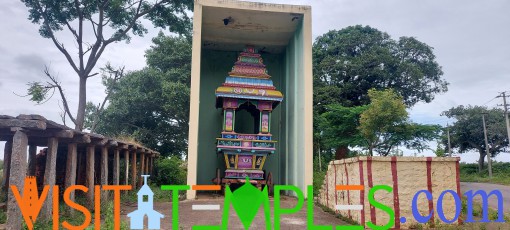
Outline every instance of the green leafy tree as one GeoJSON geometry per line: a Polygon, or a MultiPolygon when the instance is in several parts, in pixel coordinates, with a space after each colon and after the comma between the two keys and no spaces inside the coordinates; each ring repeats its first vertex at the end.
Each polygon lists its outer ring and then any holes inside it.
{"type": "MultiPolygon", "coordinates": [[[[479,152],[479,172],[483,171],[483,166],[486,155],[486,149],[482,118],[483,114],[486,114],[485,117],[487,129],[488,142],[489,151],[493,157],[505,150],[505,148],[508,144],[508,137],[507,137],[503,110],[499,109],[489,109],[483,106],[464,106],[460,106],[454,107],[442,113],[446,117],[456,119],[455,123],[450,127],[451,145],[452,149],[458,149],[458,153],[465,153],[473,150],[479,152]]],[[[447,146],[447,138],[443,136],[443,144],[447,146]]]]}
{"type": "Polygon", "coordinates": [[[390,89],[379,91],[371,88],[368,93],[371,102],[367,107],[360,115],[358,130],[363,138],[365,143],[364,147],[368,149],[368,153],[372,156],[374,150],[383,156],[387,156],[391,154],[395,147],[402,145],[410,149],[421,151],[428,149],[427,141],[433,140],[439,137],[440,126],[434,125],[426,125],[409,122],[408,115],[402,97],[390,89]]]}
{"type": "Polygon", "coordinates": [[[396,154],[396,147],[401,145],[420,152],[429,148],[427,143],[432,140],[437,139],[442,128],[437,125],[427,125],[414,123],[409,121],[405,106],[401,97],[392,90],[377,91],[372,89],[369,92],[371,103],[365,106],[345,107],[338,104],[330,105],[325,108],[326,112],[317,118],[319,124],[318,129],[322,130],[321,142],[324,149],[333,149],[339,146],[356,147],[361,147],[369,150],[369,155],[373,155],[373,150],[384,156],[392,155],[396,154]]]}
{"type": "MultiPolygon", "coordinates": [[[[441,78],[443,73],[433,54],[433,48],[422,42],[412,37],[402,37],[397,40],[392,39],[388,34],[371,27],[357,25],[338,30],[329,31],[316,39],[313,45],[314,85],[314,136],[315,146],[326,146],[339,149],[355,145],[360,140],[354,137],[343,135],[324,137],[319,133],[330,133],[337,127],[330,127],[329,124],[339,126],[337,131],[340,135],[350,126],[349,132],[353,134],[352,124],[341,124],[343,120],[339,120],[330,112],[331,106],[342,106],[346,108],[366,105],[370,103],[368,93],[369,89],[383,90],[390,88],[403,97],[405,106],[410,107],[419,102],[431,102],[435,95],[447,91],[448,83],[441,78]],[[327,146],[335,141],[339,146],[327,146]],[[322,118],[325,113],[329,114],[322,118]]],[[[418,142],[408,141],[410,136],[406,136],[407,144],[418,148],[426,148],[418,142]]],[[[435,127],[415,125],[416,130],[415,135],[420,135],[418,128],[430,129],[435,127]]]]}
{"type": "MultiPolygon", "coordinates": [[[[110,97],[110,103],[100,117],[101,121],[97,127],[97,132],[111,136],[130,136],[150,147],[156,149],[164,155],[176,155],[181,156],[186,154],[187,144],[189,113],[189,95],[191,64],[191,42],[187,38],[179,37],[167,37],[161,33],[153,39],[153,44],[150,49],[146,51],[147,65],[143,70],[131,72],[119,80],[110,97]]],[[[91,106],[91,111],[98,107],[91,106]]]]}
{"type": "Polygon", "coordinates": [[[444,147],[443,148],[442,144],[438,143],[436,149],[437,150],[434,150],[435,155],[438,157],[446,157],[447,155],[447,154],[444,147]]]}
{"type": "Polygon", "coordinates": [[[388,34],[371,27],[358,25],[348,27],[341,30],[332,30],[318,37],[313,45],[314,85],[314,97],[316,108],[321,115],[325,106],[336,103],[346,106],[354,106],[365,105],[369,103],[368,90],[374,88],[379,90],[390,88],[402,96],[406,105],[411,106],[420,101],[429,102],[433,100],[435,94],[446,92],[448,83],[441,78],[443,73],[433,54],[433,48],[422,42],[412,37],[402,37],[397,41],[392,39],[388,34]]]}
{"type": "Polygon", "coordinates": [[[36,24],[40,25],[39,32],[42,37],[50,39],[56,47],[65,57],[79,79],[79,90],[77,112],[75,116],[71,112],[69,105],[65,96],[63,88],[57,78],[51,75],[48,69],[44,71],[50,80],[46,83],[34,82],[29,83],[28,95],[31,95],[31,100],[40,103],[50,98],[50,92],[58,91],[62,99],[64,112],[75,125],[75,129],[82,130],[84,125],[86,105],[86,83],[89,78],[98,74],[93,72],[97,62],[107,47],[114,43],[122,41],[130,42],[131,37],[130,32],[137,36],[142,36],[148,32],[140,20],[145,19],[151,20],[154,26],[164,28],[168,27],[170,31],[182,34],[189,34],[191,26],[190,19],[187,15],[187,11],[192,9],[193,1],[189,0],[157,0],[153,1],[143,0],[72,0],[68,1],[52,0],[21,0],[27,6],[29,13],[29,20],[36,24]],[[73,35],[74,41],[66,45],[58,39],[59,32],[65,30],[73,35]]]}
{"type": "Polygon", "coordinates": [[[360,122],[360,115],[369,107],[367,106],[345,107],[338,104],[334,104],[327,107],[325,112],[319,117],[320,121],[319,126],[320,130],[323,131],[323,146],[330,149],[340,146],[356,147],[364,144],[364,139],[358,129],[360,122]]]}
{"type": "Polygon", "coordinates": [[[373,156],[373,149],[380,149],[388,145],[392,146],[391,139],[392,133],[400,132],[403,127],[408,115],[406,108],[403,102],[402,97],[397,94],[391,89],[382,91],[372,89],[368,91],[368,95],[371,102],[366,110],[361,113],[360,120],[359,130],[365,141],[370,155],[373,156]]]}

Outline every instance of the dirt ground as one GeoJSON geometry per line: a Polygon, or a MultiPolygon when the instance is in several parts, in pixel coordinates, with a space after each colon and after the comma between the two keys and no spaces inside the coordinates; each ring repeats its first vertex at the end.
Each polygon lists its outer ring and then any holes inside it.
{"type": "MultiPolygon", "coordinates": [[[[220,225],[223,211],[223,196],[200,195],[198,200],[186,201],[179,202],[179,225],[180,229],[190,229],[196,225],[220,225]],[[192,205],[211,205],[214,204],[220,204],[220,211],[206,211],[192,210],[192,205]]],[[[280,221],[282,230],[293,229],[305,229],[307,219],[306,200],[300,212],[288,215],[282,215],[280,221]]],[[[330,214],[325,212],[320,207],[314,206],[314,223],[317,225],[350,225],[330,214]]],[[[172,202],[158,202],[154,204],[154,209],[166,216],[161,223],[161,229],[172,229],[172,202]]],[[[230,206],[228,229],[244,229],[244,228],[233,208],[230,206]]],[[[263,210],[261,207],[250,228],[251,229],[266,229],[263,210]]],[[[129,221],[126,215],[137,208],[137,203],[124,203],[122,206],[121,216],[127,221],[129,221]]],[[[297,198],[283,196],[281,199],[281,208],[292,208],[297,204],[297,198]]],[[[271,223],[273,226],[273,198],[270,198],[271,212],[271,223]]]]}

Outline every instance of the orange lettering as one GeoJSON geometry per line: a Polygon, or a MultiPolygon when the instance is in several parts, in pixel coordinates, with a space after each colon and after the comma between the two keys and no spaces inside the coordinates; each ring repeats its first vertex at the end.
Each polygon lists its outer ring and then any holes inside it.
{"type": "Polygon", "coordinates": [[[13,185],[10,186],[16,201],[17,201],[20,210],[29,230],[32,230],[41,208],[47,196],[49,186],[45,185],[40,198],[38,195],[37,185],[35,177],[26,177],[24,183],[23,194],[22,198],[17,186],[13,185]]]}
{"type": "Polygon", "coordinates": [[[101,210],[100,203],[101,205],[100,196],[100,186],[98,185],[97,184],[94,188],[94,192],[95,200],[94,205],[95,203],[94,209],[95,207],[94,213],[95,211],[95,216],[94,229],[96,230],[100,230],[100,214],[101,210]]]}
{"type": "Polygon", "coordinates": [[[83,213],[85,219],[82,225],[78,226],[74,226],[65,221],[61,224],[64,228],[72,230],[82,230],[86,228],[87,228],[91,221],[91,214],[88,209],[70,200],[70,193],[75,190],[80,190],[84,192],[88,192],[88,188],[82,185],[74,185],[72,186],[71,186],[65,190],[63,198],[64,198],[64,202],[70,207],[79,211],[83,213]]]}
{"type": "Polygon", "coordinates": [[[104,185],[103,188],[105,190],[113,190],[114,192],[114,229],[120,229],[120,191],[123,190],[131,190],[131,185],[104,185]]]}
{"type": "Polygon", "coordinates": [[[59,188],[56,184],[53,188],[53,210],[52,214],[53,220],[53,228],[54,230],[58,230],[59,228],[59,188]]]}

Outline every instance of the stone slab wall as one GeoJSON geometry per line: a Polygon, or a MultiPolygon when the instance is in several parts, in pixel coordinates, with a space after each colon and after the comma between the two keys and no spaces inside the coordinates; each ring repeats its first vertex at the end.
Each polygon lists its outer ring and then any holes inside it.
{"type": "MultiPolygon", "coordinates": [[[[371,188],[377,185],[387,185],[393,188],[392,193],[381,190],[377,191],[374,196],[376,201],[389,207],[395,211],[395,223],[394,228],[406,228],[416,222],[412,212],[412,199],[419,190],[428,190],[434,197],[429,201],[423,193],[418,196],[417,207],[422,216],[426,216],[433,210],[434,215],[432,221],[441,221],[437,215],[437,205],[440,194],[446,190],[451,190],[460,195],[459,158],[417,157],[357,157],[330,162],[323,186],[319,194],[318,202],[335,211],[335,205],[362,205],[362,210],[341,210],[337,212],[356,221],[360,224],[370,222],[380,225],[387,224],[389,217],[386,212],[369,204],[368,195],[371,188]],[[364,190],[335,190],[336,185],[363,185],[364,190]],[[400,222],[402,216],[407,221],[400,222]]],[[[443,212],[448,221],[454,218],[455,212],[455,201],[452,195],[448,194],[442,198],[443,212]]]]}

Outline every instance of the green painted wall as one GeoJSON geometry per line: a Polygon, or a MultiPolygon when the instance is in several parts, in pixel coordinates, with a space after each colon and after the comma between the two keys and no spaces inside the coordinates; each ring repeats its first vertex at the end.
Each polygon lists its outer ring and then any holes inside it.
{"type": "MultiPolygon", "coordinates": [[[[225,166],[223,155],[216,154],[216,138],[220,136],[223,116],[222,109],[215,109],[215,89],[222,84],[237,59],[239,52],[217,51],[202,49],[201,58],[201,63],[199,119],[198,149],[197,178],[197,184],[212,184],[211,179],[215,176],[216,168],[220,168],[223,173],[225,166]]],[[[285,111],[286,98],[273,112],[271,120],[271,129],[274,139],[278,141],[277,150],[276,154],[272,154],[266,161],[264,168],[268,171],[272,172],[274,183],[279,184],[282,182],[283,173],[281,165],[285,160],[286,150],[284,135],[282,132],[285,128],[285,111]]],[[[263,54],[262,57],[275,86],[285,95],[285,70],[284,59],[285,53],[280,54],[263,54]]]]}
{"type": "Polygon", "coordinates": [[[284,74],[285,90],[287,93],[285,108],[286,114],[284,134],[287,138],[285,144],[286,154],[284,158],[281,162],[282,175],[286,175],[282,177],[285,184],[298,186],[303,192],[306,188],[304,181],[304,164],[303,155],[304,143],[299,140],[304,140],[304,116],[300,116],[304,113],[304,96],[302,92],[304,91],[304,80],[305,78],[303,68],[303,27],[302,22],[297,28],[286,49],[284,59],[284,63],[285,69],[284,74]]]}

